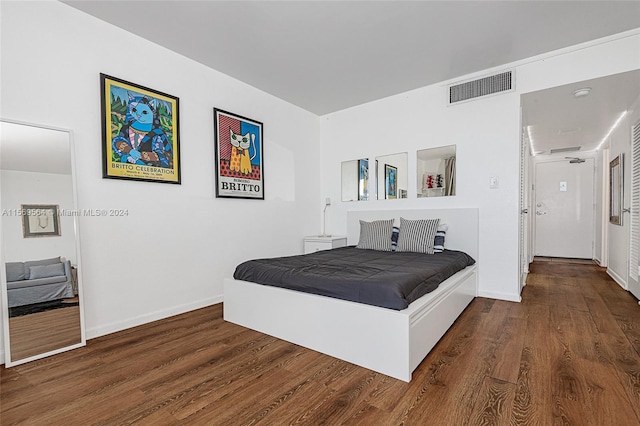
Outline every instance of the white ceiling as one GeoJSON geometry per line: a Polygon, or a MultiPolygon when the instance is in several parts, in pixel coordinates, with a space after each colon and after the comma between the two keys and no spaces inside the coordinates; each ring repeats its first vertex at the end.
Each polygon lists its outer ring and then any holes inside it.
{"type": "Polygon", "coordinates": [[[32,126],[0,121],[0,170],[5,170],[61,174],[71,175],[71,160],[69,134],[67,132],[32,126]]]}
{"type": "MultiPolygon", "coordinates": [[[[72,6],[319,115],[325,114],[399,93],[523,59],[539,54],[640,27],[640,1],[238,1],[63,1],[72,6]]],[[[595,148],[616,119],[640,94],[640,71],[618,75],[523,95],[523,124],[531,127],[536,152],[571,146],[581,146],[581,152],[595,148]],[[591,95],[582,99],[574,99],[571,92],[585,85],[593,88],[591,95]]],[[[65,173],[70,169],[69,158],[58,155],[62,150],[52,149],[47,162],[37,165],[28,159],[30,151],[55,147],[48,142],[39,149],[30,144],[43,139],[29,134],[29,152],[25,152],[26,140],[13,137],[11,145],[5,144],[9,130],[2,124],[2,168],[65,173]]],[[[162,67],[151,66],[149,72],[162,72],[162,67]]]]}
{"type": "MultiPolygon", "coordinates": [[[[640,1],[213,1],[65,1],[63,2],[319,115],[325,114],[392,95],[516,61],[554,50],[640,27],[640,1]]],[[[162,66],[150,66],[149,72],[162,72],[162,66]]]]}
{"type": "Polygon", "coordinates": [[[521,96],[523,124],[527,138],[532,137],[532,152],[539,154],[549,154],[551,149],[559,149],[579,147],[578,151],[563,153],[567,156],[580,156],[581,152],[595,150],[621,115],[640,97],[640,70],[637,70],[528,93],[521,96]],[[581,97],[574,96],[575,91],[584,88],[591,88],[589,96],[581,97]]]}

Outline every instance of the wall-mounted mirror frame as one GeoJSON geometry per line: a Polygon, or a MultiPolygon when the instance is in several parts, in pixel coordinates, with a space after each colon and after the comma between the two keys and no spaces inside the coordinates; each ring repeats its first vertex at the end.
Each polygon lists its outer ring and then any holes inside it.
{"type": "Polygon", "coordinates": [[[355,160],[343,161],[341,164],[341,201],[365,201],[369,199],[370,189],[370,173],[369,160],[365,158],[355,160]]]}
{"type": "Polygon", "coordinates": [[[378,200],[383,200],[407,198],[408,174],[408,152],[398,153],[375,157],[376,196],[378,200]]]}
{"type": "Polygon", "coordinates": [[[624,182],[624,155],[623,152],[610,162],[610,204],[609,220],[611,224],[622,226],[623,222],[624,182]]]}
{"type": "MultiPolygon", "coordinates": [[[[3,231],[0,243],[0,299],[2,303],[2,319],[5,366],[11,367],[86,345],[81,254],[78,221],[76,164],[72,130],[0,118],[0,171],[6,179],[2,179],[3,190],[0,199],[0,225],[3,231]],[[15,284],[15,267],[20,261],[38,261],[54,249],[55,255],[61,255],[59,263],[35,264],[28,269],[36,274],[25,279],[25,285],[29,284],[28,279],[36,280],[40,274],[57,281],[57,269],[61,266],[65,277],[63,281],[72,283],[70,289],[48,291],[44,298],[64,296],[55,300],[39,300],[35,303],[12,307],[10,316],[7,276],[7,262],[12,263],[11,280],[15,284]],[[20,195],[24,191],[25,205],[60,206],[58,235],[36,235],[24,234],[24,217],[15,218],[26,211],[16,199],[21,197],[6,195],[11,193],[20,195]],[[58,175],[66,187],[50,197],[40,196],[43,202],[38,202],[29,196],[29,186],[33,181],[38,183],[40,194],[48,194],[46,187],[50,183],[46,177],[58,175]],[[26,239],[18,250],[6,232],[9,228],[15,235],[17,226],[21,227],[19,236],[26,239]],[[54,143],[59,152],[52,153],[49,149],[54,143]],[[33,168],[47,163],[46,169],[38,170],[33,168]],[[51,241],[59,241],[38,246],[38,242],[51,241]],[[21,188],[13,188],[14,182],[20,182],[21,188]],[[51,144],[46,149],[36,143],[51,144]],[[55,197],[59,196],[64,201],[57,203],[55,197]],[[59,169],[48,169],[58,163],[59,169]],[[34,177],[30,179],[16,179],[16,177],[34,177]],[[24,253],[33,249],[33,256],[24,253]],[[45,162],[37,161],[39,154],[45,162]]],[[[13,297],[12,306],[17,303],[13,297]]]]}
{"type": "Polygon", "coordinates": [[[417,198],[452,196],[456,195],[456,145],[445,146],[418,150],[417,155],[416,171],[417,179],[417,198]]]}

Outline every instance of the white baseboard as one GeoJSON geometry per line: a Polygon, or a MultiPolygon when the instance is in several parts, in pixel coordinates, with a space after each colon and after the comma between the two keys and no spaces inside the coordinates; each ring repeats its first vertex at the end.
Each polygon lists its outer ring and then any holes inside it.
{"type": "Polygon", "coordinates": [[[613,270],[609,268],[607,268],[607,274],[619,285],[624,289],[627,290],[627,282],[619,275],[613,270]]]}
{"type": "Polygon", "coordinates": [[[521,302],[521,296],[518,294],[503,293],[478,290],[478,297],[484,297],[488,298],[508,301],[515,302],[521,302]]]}
{"type": "Polygon", "coordinates": [[[153,312],[131,318],[92,328],[86,328],[86,336],[87,340],[127,329],[180,314],[205,307],[217,304],[223,302],[223,295],[214,297],[191,303],[175,306],[168,309],[153,312]]]}

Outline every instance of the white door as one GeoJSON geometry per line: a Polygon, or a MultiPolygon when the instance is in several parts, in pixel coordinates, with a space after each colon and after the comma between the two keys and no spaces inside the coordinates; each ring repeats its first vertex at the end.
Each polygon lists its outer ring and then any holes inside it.
{"type": "Polygon", "coordinates": [[[571,163],[567,160],[536,163],[535,184],[535,252],[537,256],[576,258],[593,259],[594,235],[594,158],[586,158],[584,162],[578,163],[571,163]]]}

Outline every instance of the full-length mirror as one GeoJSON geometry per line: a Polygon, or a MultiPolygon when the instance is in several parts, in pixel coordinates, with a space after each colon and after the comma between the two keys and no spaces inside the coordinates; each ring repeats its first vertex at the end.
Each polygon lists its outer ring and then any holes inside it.
{"type": "Polygon", "coordinates": [[[452,196],[456,194],[456,145],[450,145],[441,147],[429,149],[425,149],[417,151],[417,185],[418,197],[431,197],[452,196]]]}
{"type": "Polygon", "coordinates": [[[74,185],[71,134],[66,131],[0,120],[0,158],[2,253],[3,270],[2,299],[5,363],[8,367],[86,344],[83,330],[82,295],[79,277],[80,267],[77,227],[77,211],[74,185]]]}
{"type": "Polygon", "coordinates": [[[408,158],[408,153],[399,153],[376,157],[376,178],[377,200],[407,198],[408,168],[407,162],[408,158]]]}
{"type": "Polygon", "coordinates": [[[342,201],[357,201],[368,200],[370,192],[369,187],[369,163],[368,159],[357,159],[359,160],[354,160],[342,162],[341,168],[342,170],[341,183],[342,187],[341,198],[342,201]]]}

